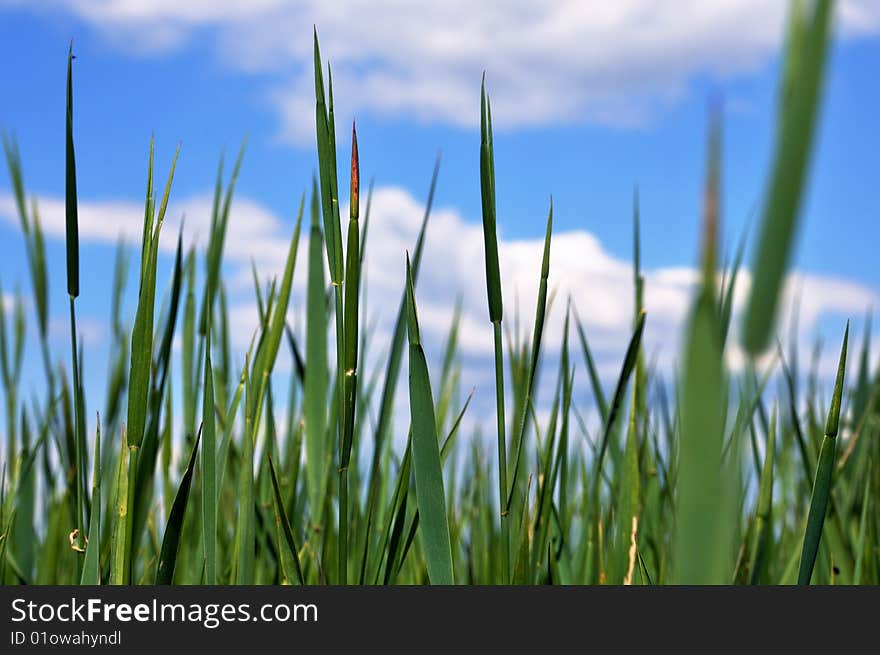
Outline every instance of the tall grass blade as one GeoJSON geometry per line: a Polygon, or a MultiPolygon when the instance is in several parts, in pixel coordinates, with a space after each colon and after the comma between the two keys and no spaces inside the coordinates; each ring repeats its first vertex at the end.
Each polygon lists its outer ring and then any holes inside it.
{"type": "Polygon", "coordinates": [[[413,434],[412,441],[413,462],[422,538],[429,578],[432,584],[453,584],[454,580],[450,538],[433,401],[427,364],[421,344],[410,262],[407,254],[408,331],[409,337],[409,361],[410,413],[413,434]]]}

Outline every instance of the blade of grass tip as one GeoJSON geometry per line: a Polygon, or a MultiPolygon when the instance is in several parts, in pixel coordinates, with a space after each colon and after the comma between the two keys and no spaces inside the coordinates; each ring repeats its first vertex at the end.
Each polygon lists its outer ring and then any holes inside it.
{"type": "Polygon", "coordinates": [[[805,531],[798,575],[798,585],[809,585],[818,552],[833,480],[836,442],[839,426],[840,411],[843,391],[849,330],[849,322],[847,322],[839,362],[835,385],[819,455],[805,531]]]}
{"type": "Polygon", "coordinates": [[[86,548],[82,574],[80,581],[80,585],[100,585],[100,560],[101,538],[100,525],[101,501],[101,465],[100,442],[101,438],[100,415],[98,415],[95,441],[94,454],[92,500],[92,510],[90,520],[89,532],[86,539],[86,548]]]}
{"type": "Polygon", "coordinates": [[[407,254],[407,277],[408,311],[410,408],[413,436],[413,465],[415,476],[417,501],[421,524],[422,543],[424,549],[429,578],[432,584],[454,584],[451,546],[439,448],[436,430],[433,401],[427,364],[421,344],[410,262],[407,254]]]}
{"type": "Polygon", "coordinates": [[[701,255],[702,265],[701,283],[692,307],[686,330],[682,388],[681,425],[677,489],[676,527],[673,548],[674,581],[680,584],[719,584],[729,579],[728,562],[728,533],[734,520],[729,514],[723,466],[724,421],[722,416],[724,377],[721,344],[721,330],[716,302],[715,283],[719,212],[721,149],[721,116],[717,106],[710,112],[707,177],[704,194],[701,255]]]}
{"type": "MultiPolygon", "coordinates": [[[[547,298],[553,218],[553,202],[551,197],[546,226],[535,318],[531,343],[531,351],[528,363],[523,405],[513,441],[515,456],[506,500],[505,513],[509,513],[513,496],[513,492],[516,486],[525,437],[528,409],[532,403],[534,380],[538,369],[547,305],[547,298]]],[[[566,318],[566,344],[568,331],[568,318],[566,318]]]]}
{"type": "Polygon", "coordinates": [[[785,52],[784,75],[779,96],[777,136],[773,167],[770,175],[753,266],[753,279],[744,317],[743,344],[748,354],[755,356],[766,348],[776,316],[783,279],[796,233],[799,214],[820,104],[827,50],[830,39],[832,0],[818,0],[809,4],[813,9],[810,16],[805,15],[805,2],[793,3],[793,10],[789,18],[789,32],[785,52]]]}
{"type": "MultiPolygon", "coordinates": [[[[393,417],[394,398],[401,366],[404,344],[406,337],[406,303],[407,293],[404,287],[399,305],[389,354],[386,367],[374,440],[373,453],[370,468],[369,497],[372,502],[379,490],[380,462],[385,442],[390,430],[393,417]]],[[[416,241],[411,262],[413,274],[414,286],[417,281],[424,245],[427,226],[431,212],[438,178],[441,159],[439,152],[434,165],[425,206],[425,210],[416,241]]]]}
{"type": "Polygon", "coordinates": [[[502,533],[500,547],[501,552],[502,584],[510,584],[510,538],[507,511],[508,478],[506,424],[504,404],[504,373],[501,323],[503,316],[503,310],[496,228],[496,216],[491,128],[489,113],[489,101],[486,93],[484,73],[481,85],[481,123],[480,168],[482,213],[488,309],[494,335],[497,442],[499,474],[499,505],[501,529],[502,533]]]}
{"type": "Polygon", "coordinates": [[[132,549],[136,551],[139,547],[149,511],[159,447],[159,437],[162,400],[164,396],[171,366],[171,353],[178,312],[183,272],[182,268],[183,238],[182,225],[178,237],[168,310],[158,349],[153,360],[151,375],[152,380],[150,388],[144,434],[139,450],[139,467],[135,479],[133,515],[132,549]]]}
{"type": "Polygon", "coordinates": [[[621,408],[628,383],[637,361],[647,313],[643,310],[637,321],[635,329],[629,343],[621,370],[604,425],[598,453],[595,460],[593,479],[593,484],[597,485],[600,478],[604,458],[617,417],[621,408]]]}
{"type": "Polygon", "coordinates": [[[221,205],[219,200],[220,196],[222,168],[222,157],[219,165],[217,184],[215,189],[214,212],[210,235],[206,265],[206,278],[202,301],[201,313],[199,319],[199,332],[202,336],[206,335],[210,318],[214,308],[214,302],[219,286],[220,271],[232,199],[246,149],[248,140],[246,136],[242,141],[221,205]]]}
{"type": "MultiPolygon", "coordinates": [[[[305,380],[305,362],[289,322],[285,328],[288,344],[294,363],[296,378],[300,385],[304,386],[305,380]]],[[[294,418],[292,413],[288,416],[288,420],[291,425],[294,418]]],[[[292,431],[289,427],[288,432],[292,431]]],[[[291,392],[295,392],[295,388],[291,392]]]]}
{"type": "Polygon", "coordinates": [[[172,585],[174,572],[190,489],[197,456],[198,447],[201,436],[201,430],[199,430],[194,443],[187,467],[183,475],[169,515],[163,539],[155,580],[155,585],[172,585]]]}
{"type": "Polygon", "coordinates": [[[202,448],[202,488],[201,492],[203,533],[205,561],[205,585],[216,585],[217,517],[217,481],[216,458],[216,429],[215,425],[213,368],[211,360],[210,332],[206,335],[204,388],[202,430],[204,441],[202,448]]]}
{"type": "Polygon", "coordinates": [[[594,397],[603,424],[607,419],[608,409],[605,397],[591,351],[588,344],[582,324],[575,306],[573,306],[576,327],[583,354],[587,368],[594,397]]]}
{"type": "MultiPolygon", "coordinates": [[[[341,427],[339,475],[339,537],[338,564],[340,573],[346,569],[348,561],[348,501],[349,469],[355,420],[357,381],[360,259],[359,246],[359,159],[355,123],[352,127],[351,176],[350,189],[350,217],[347,237],[343,319],[344,331],[344,349],[342,353],[344,366],[343,397],[344,409],[339,413],[346,420],[341,427]]],[[[340,580],[345,581],[346,575],[342,573],[340,580]]]]}
{"type": "Polygon", "coordinates": [[[301,585],[305,584],[298,553],[296,542],[284,505],[274,465],[271,456],[268,459],[269,469],[273,490],[275,505],[276,528],[278,532],[278,545],[282,570],[288,581],[291,579],[291,573],[295,574],[297,582],[301,585]],[[283,544],[281,538],[283,535],[283,544]]]}
{"type": "Polygon", "coordinates": [[[286,316],[290,298],[300,235],[305,194],[300,201],[293,233],[291,238],[283,274],[276,301],[270,291],[266,312],[271,312],[271,317],[268,321],[268,330],[262,332],[252,368],[250,379],[246,386],[245,434],[243,435],[242,464],[240,472],[240,494],[239,513],[236,530],[236,545],[238,553],[235,581],[239,584],[253,584],[256,563],[255,556],[256,523],[255,504],[254,451],[261,421],[262,408],[286,323],[286,316]]]}
{"type": "MultiPolygon", "coordinates": [[[[154,148],[151,140],[147,193],[145,204],[145,241],[142,255],[146,259],[142,262],[140,286],[135,321],[132,331],[128,402],[126,427],[129,471],[127,511],[125,515],[126,528],[124,533],[125,567],[123,572],[126,584],[130,582],[132,552],[135,541],[135,516],[138,499],[138,464],[140,452],[147,429],[147,413],[150,396],[150,379],[152,367],[156,278],[159,239],[163,222],[180,147],[176,149],[158,212],[154,218],[153,211],[154,203],[152,183],[154,148]]],[[[146,463],[152,465],[155,461],[146,463]]]]}
{"type": "Polygon", "coordinates": [[[459,426],[466,412],[475,392],[475,388],[472,388],[462,408],[454,421],[448,434],[442,445],[440,453],[441,457],[441,462],[445,463],[454,445],[459,426]]]}

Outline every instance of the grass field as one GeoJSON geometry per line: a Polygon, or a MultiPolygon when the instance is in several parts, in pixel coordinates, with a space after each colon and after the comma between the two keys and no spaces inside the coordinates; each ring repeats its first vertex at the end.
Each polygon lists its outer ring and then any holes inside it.
{"type": "Polygon", "coordinates": [[[266,285],[253,275],[260,324],[242,363],[232,353],[223,271],[224,243],[242,150],[227,180],[218,172],[209,240],[203,252],[178,246],[168,289],[157,289],[160,236],[173,183],[174,163],[164,181],[149,159],[134,323],[120,318],[129,253],[121,248],[113,273],[111,366],[105,397],[87,397],[82,370],[89,361],[75,323],[80,288],[72,51],[68,60],[66,156],[67,282],[48,278],[38,205],[28,197],[18,146],[6,136],[3,142],[29,265],[31,298],[0,305],[0,359],[6,419],[0,504],[0,580],[7,584],[869,584],[880,583],[879,371],[870,369],[868,336],[858,346],[847,325],[840,324],[840,364],[830,397],[815,371],[799,372],[796,351],[776,338],[781,291],[790,264],[821,98],[833,3],[798,2],[790,16],[779,92],[776,143],[750,253],[742,244],[725,265],[720,246],[721,115],[710,116],[697,284],[672,380],[652,368],[643,353],[642,335],[651,330],[651,316],[644,311],[638,220],[634,220],[633,330],[613,388],[603,384],[591,355],[589,336],[574,305],[547,301],[553,280],[553,208],[549,206],[532,330],[513,330],[503,302],[497,238],[492,116],[485,79],[480,101],[480,181],[485,258],[470,274],[487,282],[485,331],[494,335],[496,422],[473,434],[464,432],[471,385],[460,377],[457,314],[444,345],[441,367],[429,367],[420,333],[418,279],[436,174],[418,240],[399,254],[400,297],[379,299],[397,318],[387,354],[375,370],[363,366],[370,328],[359,306],[367,289],[360,276],[369,248],[370,199],[360,183],[356,132],[351,132],[351,163],[339,163],[330,68],[324,68],[314,35],[317,177],[301,200],[283,274],[266,285]],[[70,310],[70,353],[50,351],[46,297],[66,284],[70,310]],[[544,323],[551,309],[565,315],[558,369],[541,375],[544,323]],[[24,347],[39,349],[45,369],[44,395],[30,402],[21,385],[24,347]],[[725,354],[735,333],[749,361],[740,372],[728,370],[725,354]],[[734,288],[747,265],[752,277],[744,312],[733,312],[734,288]],[[280,350],[288,350],[294,363],[288,378],[275,371],[280,350]],[[308,238],[306,270],[294,267],[303,230],[308,238]],[[294,307],[294,277],[305,280],[305,305],[294,307]],[[590,397],[574,397],[575,375],[589,381],[590,397]],[[96,434],[86,434],[87,413],[101,407],[96,434]],[[548,411],[536,407],[538,380],[556,380],[542,392],[548,411]],[[25,345],[26,322],[36,321],[40,341],[25,345]],[[398,386],[407,389],[408,409],[394,404],[398,386]],[[287,322],[292,310],[305,317],[303,331],[287,322]],[[410,418],[407,434],[395,434],[402,411],[410,418]],[[856,351],[854,370],[846,368],[848,343],[856,351]],[[349,217],[339,215],[344,192],[349,193],[349,217]]]}

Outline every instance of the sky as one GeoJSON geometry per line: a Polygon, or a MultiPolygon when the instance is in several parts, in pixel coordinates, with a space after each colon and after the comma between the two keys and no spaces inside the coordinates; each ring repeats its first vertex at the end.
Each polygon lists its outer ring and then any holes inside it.
{"type": "MultiPolygon", "coordinates": [[[[742,233],[759,212],[773,146],[776,93],[787,3],[782,0],[528,0],[469,2],[222,0],[0,0],[0,129],[18,138],[28,193],[37,197],[48,242],[53,350],[59,360],[68,354],[67,298],[64,287],[64,83],[68,43],[74,40],[74,123],[80,208],[82,290],[78,321],[86,349],[86,384],[101,392],[105,386],[112,263],[120,234],[132,243],[140,237],[149,140],[155,134],[158,177],[163,180],[177,144],[181,145],[160,260],[165,285],[181,221],[187,243],[204,244],[218,159],[225,152],[228,168],[243,138],[249,139],[229,224],[224,275],[229,291],[235,349],[244,353],[257,322],[250,273],[252,259],[263,280],[280,273],[300,200],[316,168],[311,32],[317,28],[324,59],[332,65],[340,163],[349,157],[348,125],[356,119],[362,178],[375,180],[367,259],[367,320],[376,320],[375,357],[381,354],[402,290],[405,250],[414,244],[435,157],[443,156],[417,297],[424,336],[435,368],[457,296],[464,306],[461,339],[465,386],[477,386],[475,417],[491,416],[491,332],[485,301],[479,178],[479,91],[483,72],[492,101],[502,279],[509,321],[518,305],[524,326],[532,323],[543,233],[552,194],[554,225],[550,286],[557,291],[544,344],[550,357],[559,351],[565,302],[571,296],[608,384],[613,384],[632,324],[632,207],[635,188],[640,196],[642,261],[646,276],[647,348],[662,368],[672,372],[695,273],[709,102],[720,97],[723,108],[722,248],[730,257],[742,233]]],[[[820,123],[785,304],[800,295],[799,341],[805,354],[817,336],[827,343],[822,370],[831,372],[846,318],[862,330],[866,314],[880,299],[876,264],[877,102],[876,72],[880,63],[880,0],[839,1],[820,123]]],[[[7,174],[0,173],[0,276],[6,300],[15,289],[30,294],[25,256],[7,174]]],[[[301,322],[306,246],[300,247],[292,320],[301,322]]],[[[26,360],[25,384],[39,385],[40,369],[35,347],[26,360]]],[[[737,291],[737,310],[748,292],[747,270],[737,291]]],[[[734,368],[743,361],[734,344],[727,358],[734,368]]],[[[133,316],[133,274],[125,308],[133,316]]]]}

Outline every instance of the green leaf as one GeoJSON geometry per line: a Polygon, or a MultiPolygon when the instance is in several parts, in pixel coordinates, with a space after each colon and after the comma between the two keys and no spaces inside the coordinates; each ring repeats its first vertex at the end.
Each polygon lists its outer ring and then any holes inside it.
{"type": "Polygon", "coordinates": [[[755,357],[767,347],[777,312],[783,280],[791,255],[820,105],[827,51],[830,41],[830,28],[833,4],[831,0],[817,0],[809,4],[814,8],[809,16],[805,15],[803,2],[792,3],[794,8],[789,20],[789,36],[785,51],[784,74],[779,100],[777,139],[753,264],[753,278],[744,318],[743,343],[747,352],[755,357]]]}
{"type": "Polygon", "coordinates": [[[183,475],[169,515],[162,544],[155,581],[155,585],[168,585],[172,584],[180,540],[196,459],[198,447],[201,436],[201,429],[194,443],[187,467],[183,475]]]}
{"type": "Polygon", "coordinates": [[[430,581],[434,584],[453,584],[454,580],[450,538],[433,402],[427,365],[421,345],[410,263],[407,255],[407,270],[409,358],[410,415],[413,433],[413,464],[415,475],[417,500],[421,525],[422,540],[430,581]]]}
{"type": "Polygon", "coordinates": [[[286,580],[291,581],[291,573],[295,574],[298,584],[303,585],[304,581],[295,538],[285,509],[274,465],[271,457],[267,457],[273,490],[275,505],[276,528],[278,532],[278,545],[280,553],[282,570],[286,580]]]}
{"type": "Polygon", "coordinates": [[[798,585],[809,585],[811,580],[822,534],[833,481],[835,459],[836,437],[838,432],[840,409],[843,392],[849,330],[849,322],[847,322],[839,362],[835,385],[819,455],[803,542],[798,578],[798,585]]]}
{"type": "Polygon", "coordinates": [[[100,442],[101,435],[100,422],[99,416],[96,432],[94,454],[93,480],[92,495],[92,509],[89,530],[80,585],[100,585],[100,559],[101,537],[100,526],[101,492],[101,465],[100,442]]]}

